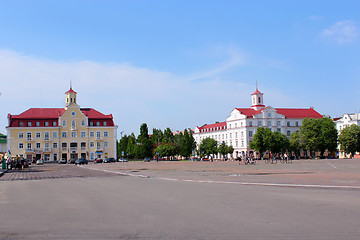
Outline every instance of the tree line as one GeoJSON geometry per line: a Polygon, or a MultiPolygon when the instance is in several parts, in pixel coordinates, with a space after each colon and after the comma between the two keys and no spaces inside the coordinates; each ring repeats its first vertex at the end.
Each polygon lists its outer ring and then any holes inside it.
{"type": "Polygon", "coordinates": [[[335,123],[328,117],[317,119],[304,119],[299,131],[292,132],[289,139],[283,134],[279,132],[273,132],[269,129],[261,127],[257,129],[253,139],[250,144],[250,148],[251,148],[259,152],[261,157],[265,151],[270,151],[274,154],[287,152],[291,152],[299,158],[301,151],[309,152],[311,157],[315,157],[317,152],[322,158],[327,150],[329,154],[333,154],[337,151],[338,134],[335,123]]]}
{"type": "Polygon", "coordinates": [[[187,158],[191,156],[193,152],[196,147],[196,143],[191,130],[185,129],[184,131],[174,135],[170,128],[167,128],[163,131],[159,129],[154,128],[151,137],[148,132],[148,127],[146,123],[143,123],[140,127],[140,134],[136,137],[134,133],[127,135],[123,136],[120,140],[117,145],[118,158],[121,157],[125,157],[131,159],[138,159],[157,157],[168,157],[181,156],[187,158]]]}

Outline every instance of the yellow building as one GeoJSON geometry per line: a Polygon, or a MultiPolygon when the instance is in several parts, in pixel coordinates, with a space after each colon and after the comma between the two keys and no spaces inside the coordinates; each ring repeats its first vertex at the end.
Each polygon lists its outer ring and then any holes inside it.
{"type": "Polygon", "coordinates": [[[68,160],[72,159],[85,158],[92,161],[96,158],[106,158],[111,157],[116,158],[116,149],[117,127],[114,123],[112,115],[105,115],[94,109],[90,108],[81,108],[77,103],[77,93],[71,89],[65,93],[65,100],[66,104],[65,108],[31,108],[24,112],[18,115],[8,115],[7,138],[8,148],[12,156],[19,155],[27,159],[32,160],[42,159],[45,161],[56,161],[63,157],[68,160]]]}

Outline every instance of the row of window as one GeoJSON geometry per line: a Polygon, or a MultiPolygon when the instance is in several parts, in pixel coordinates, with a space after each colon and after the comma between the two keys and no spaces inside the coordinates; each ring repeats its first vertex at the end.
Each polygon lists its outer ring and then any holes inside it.
{"type": "MultiPolygon", "coordinates": [[[[46,140],[50,140],[50,132],[44,132],[44,139],[46,140]]],[[[83,131],[79,133],[81,138],[85,138],[86,137],[86,133],[87,132],[83,131]]],[[[27,132],[26,136],[30,141],[32,138],[32,132],[27,132]]],[[[53,133],[52,131],[52,138],[58,138],[58,132],[54,131],[53,133]]],[[[66,131],[63,131],[61,135],[62,138],[67,138],[68,135],[66,131]]],[[[89,133],[89,137],[95,137],[95,133],[94,131],[90,131],[89,133]]],[[[96,131],[96,136],[97,138],[101,138],[101,131],[96,131]]],[[[20,140],[21,139],[24,138],[24,133],[22,132],[20,132],[18,136],[20,140]]],[[[77,132],[71,132],[71,136],[72,138],[76,138],[77,136],[77,132]]],[[[41,138],[41,134],[40,132],[36,132],[35,135],[36,138],[41,138]]],[[[103,137],[107,137],[109,136],[108,131],[104,131],[103,133],[103,137]]]]}
{"type": "MultiPolygon", "coordinates": [[[[44,159],[44,161],[50,161],[51,157],[51,154],[49,153],[45,153],[43,157],[44,159]]],[[[57,152],[52,154],[53,156],[52,160],[54,161],[58,161],[59,160],[57,152]]],[[[92,152],[90,154],[90,160],[94,160],[96,155],[94,154],[96,153],[92,152]]],[[[26,156],[28,159],[32,159],[34,157],[31,154],[30,155],[26,155],[26,156]]],[[[109,155],[109,153],[107,152],[104,153],[104,158],[107,158],[109,155]]],[[[18,155],[23,158],[25,156],[22,154],[18,155]]]]}
{"type": "MultiPolygon", "coordinates": [[[[44,143],[44,149],[51,151],[50,150],[50,143],[44,143]]],[[[69,147],[74,149],[72,150],[77,150],[77,142],[75,145],[71,145],[74,143],[71,143],[69,147]]],[[[32,150],[32,143],[27,143],[26,146],[28,150],[32,150]]],[[[36,143],[35,145],[35,149],[41,149],[41,143],[36,143]]],[[[64,142],[64,143],[61,144],[61,146],[64,150],[65,147],[66,149],[68,144],[64,142]]],[[[81,148],[86,148],[86,143],[84,142],[83,141],[80,145],[81,148]]],[[[57,149],[58,147],[58,143],[53,143],[52,146],[52,148],[57,149]]],[[[19,149],[24,149],[24,143],[19,143],[19,149]]],[[[95,147],[95,143],[94,142],[90,142],[90,148],[94,148],[95,147]]],[[[97,148],[101,148],[101,142],[96,142],[96,146],[97,148]]],[[[109,146],[108,142],[104,142],[103,147],[106,148],[109,146]]]]}
{"type": "MultiPolygon", "coordinates": [[[[224,130],[226,129],[225,125],[224,127],[219,126],[221,127],[215,127],[211,128],[201,129],[200,132],[206,132],[215,131],[224,130]]],[[[261,121],[257,121],[258,125],[256,126],[263,126],[263,122],[261,121]]],[[[273,122],[271,121],[267,121],[267,126],[272,126],[273,122]]],[[[299,127],[299,123],[300,122],[296,121],[294,126],[299,127]]],[[[275,126],[281,126],[281,121],[277,121],[277,125],[275,126]]],[[[249,124],[250,127],[252,127],[254,122],[250,121],[249,124]]],[[[287,121],[287,126],[292,126],[290,121],[287,121]]],[[[229,124],[229,129],[231,129],[232,128],[232,124],[229,124]]],[[[240,124],[241,126],[239,127],[243,127],[243,122],[241,122],[240,124]]],[[[237,123],[235,123],[235,128],[237,128],[237,123]]]]}
{"type": "MultiPolygon", "coordinates": [[[[26,122],[20,121],[19,124],[20,127],[24,127],[25,122],[26,124],[27,127],[31,127],[33,126],[33,122],[31,121],[26,122]]],[[[90,121],[90,126],[100,126],[101,124],[101,122],[99,121],[90,121]]],[[[50,126],[50,122],[49,121],[45,121],[44,124],[45,127],[49,127],[50,126]]],[[[74,120],[71,121],[71,126],[74,127],[76,127],[76,121],[74,120]]],[[[67,121],[65,120],[62,121],[62,126],[65,127],[67,126],[67,121]]],[[[52,126],[55,127],[58,125],[57,122],[58,121],[52,121],[52,126]]],[[[86,124],[86,121],[84,120],[81,121],[81,126],[83,126],[83,128],[86,124]]],[[[36,127],[40,127],[40,121],[36,121],[35,124],[36,127]]],[[[103,121],[102,126],[107,126],[107,122],[105,121],[103,121]]]]}

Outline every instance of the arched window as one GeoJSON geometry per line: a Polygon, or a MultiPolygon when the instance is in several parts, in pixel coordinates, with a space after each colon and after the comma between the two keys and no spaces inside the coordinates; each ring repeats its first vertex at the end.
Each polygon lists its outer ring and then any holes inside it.
{"type": "Polygon", "coordinates": [[[260,104],[261,102],[261,98],[259,96],[258,101],[260,104]]]}

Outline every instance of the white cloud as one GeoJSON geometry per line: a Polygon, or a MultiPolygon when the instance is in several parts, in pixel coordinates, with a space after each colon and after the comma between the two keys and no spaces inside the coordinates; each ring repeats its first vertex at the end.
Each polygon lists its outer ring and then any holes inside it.
{"type": "Polygon", "coordinates": [[[354,21],[348,20],[343,21],[337,22],[321,32],[321,35],[334,41],[338,44],[344,44],[353,42],[357,37],[358,35],[358,29],[354,21]]]}
{"type": "Polygon", "coordinates": [[[220,80],[221,73],[227,71],[233,67],[243,65],[243,60],[239,54],[230,55],[229,59],[213,69],[206,71],[199,75],[195,74],[188,74],[192,77],[177,76],[171,73],[136,67],[128,63],[99,63],[91,61],[61,62],[38,58],[33,56],[25,56],[9,50],[0,50],[0,90],[1,94],[0,132],[5,132],[4,128],[7,124],[7,113],[18,114],[32,107],[64,107],[65,101],[65,93],[68,89],[71,80],[74,91],[78,91],[78,104],[82,107],[92,107],[106,114],[112,113],[115,121],[121,131],[125,130],[126,135],[133,132],[137,133],[140,124],[144,122],[148,123],[150,129],[154,127],[162,129],[168,127],[181,130],[187,127],[192,127],[214,121],[223,121],[234,106],[248,106],[250,102],[249,95],[254,87],[241,83],[235,83],[227,84],[220,80]],[[191,81],[198,78],[206,78],[208,81],[191,81]]]}

